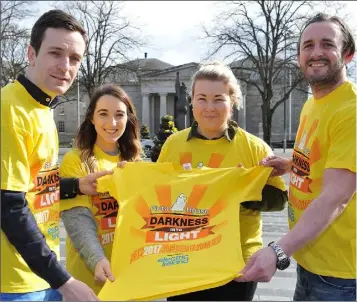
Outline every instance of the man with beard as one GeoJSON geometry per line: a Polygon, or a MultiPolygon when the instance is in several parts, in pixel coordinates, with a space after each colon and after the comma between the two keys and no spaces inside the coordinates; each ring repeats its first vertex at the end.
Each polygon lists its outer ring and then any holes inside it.
{"type": "Polygon", "coordinates": [[[243,276],[235,280],[244,282],[251,281],[269,282],[277,268],[281,270],[287,268],[290,262],[289,257],[293,255],[297,262],[297,282],[294,297],[294,301],[356,301],[356,94],[356,85],[347,79],[346,64],[350,63],[355,53],[355,43],[350,30],[341,18],[319,14],[307,22],[303,29],[298,44],[298,60],[301,70],[311,86],[313,95],[305,104],[302,111],[292,160],[275,157],[265,158],[260,164],[274,168],[273,175],[282,175],[290,172],[289,203],[289,219],[290,231],[277,242],[273,242],[253,255],[242,272],[243,276]]]}

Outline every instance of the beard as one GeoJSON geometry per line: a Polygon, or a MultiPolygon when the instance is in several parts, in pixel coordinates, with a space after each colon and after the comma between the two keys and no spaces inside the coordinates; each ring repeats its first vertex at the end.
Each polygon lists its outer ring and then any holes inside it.
{"type": "Polygon", "coordinates": [[[331,65],[329,60],[325,59],[324,61],[328,64],[328,69],[326,73],[324,74],[308,74],[307,69],[310,68],[309,65],[311,61],[308,62],[302,70],[303,73],[306,80],[308,81],[311,86],[331,86],[335,84],[341,79],[342,75],[342,71],[344,67],[344,63],[342,59],[338,60],[337,60],[335,64],[331,65]]]}

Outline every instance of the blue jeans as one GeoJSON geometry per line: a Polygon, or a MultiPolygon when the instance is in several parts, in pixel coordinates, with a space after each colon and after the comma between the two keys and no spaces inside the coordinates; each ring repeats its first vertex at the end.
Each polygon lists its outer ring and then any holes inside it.
{"type": "Polygon", "coordinates": [[[332,277],[323,276],[311,273],[299,265],[297,267],[297,281],[293,300],[296,301],[356,301],[356,279],[344,279],[332,277]]]}
{"type": "Polygon", "coordinates": [[[25,293],[0,293],[0,301],[62,301],[62,295],[56,290],[51,289],[47,289],[45,290],[40,291],[25,293]]]}

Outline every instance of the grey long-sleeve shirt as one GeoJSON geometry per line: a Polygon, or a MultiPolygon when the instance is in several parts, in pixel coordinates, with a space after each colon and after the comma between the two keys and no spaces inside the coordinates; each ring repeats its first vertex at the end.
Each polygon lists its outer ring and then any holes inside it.
{"type": "Polygon", "coordinates": [[[81,257],[92,272],[94,272],[95,267],[98,262],[105,257],[104,251],[101,245],[97,235],[97,225],[92,213],[91,210],[86,207],[75,207],[61,212],[61,218],[64,224],[67,233],[73,245],[79,253],[81,257]]]}

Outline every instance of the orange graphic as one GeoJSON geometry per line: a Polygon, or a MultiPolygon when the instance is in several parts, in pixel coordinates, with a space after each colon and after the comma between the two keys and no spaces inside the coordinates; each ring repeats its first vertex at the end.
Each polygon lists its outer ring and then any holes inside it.
{"type": "Polygon", "coordinates": [[[215,204],[211,207],[209,212],[210,214],[210,219],[212,219],[214,217],[224,209],[228,204],[226,199],[220,198],[222,199],[218,199],[215,204]]]}
{"type": "Polygon", "coordinates": [[[289,195],[289,201],[292,203],[293,207],[299,210],[305,210],[310,204],[312,200],[301,200],[296,197],[290,190],[289,195]]]}
{"type": "Polygon", "coordinates": [[[146,242],[150,243],[154,243],[178,241],[185,241],[196,240],[198,239],[207,237],[207,236],[215,233],[211,231],[213,227],[211,226],[209,227],[205,227],[199,230],[195,230],[179,232],[168,232],[154,231],[150,231],[146,233],[146,242]]]}
{"type": "Polygon", "coordinates": [[[117,213],[113,213],[115,214],[115,218],[114,216],[110,217],[104,217],[100,219],[100,221],[101,229],[104,230],[114,229],[116,225],[117,213]]]}
{"type": "Polygon", "coordinates": [[[317,162],[317,161],[321,159],[321,145],[318,139],[315,139],[311,147],[310,154],[309,159],[310,157],[310,165],[312,165],[317,162]]]}
{"type": "Polygon", "coordinates": [[[146,232],[144,231],[139,230],[133,227],[131,227],[130,230],[131,234],[136,237],[138,238],[142,238],[144,241],[146,237],[146,232]]]}
{"type": "MultiPolygon", "coordinates": [[[[102,193],[92,197],[92,202],[98,210],[94,215],[98,225],[103,231],[107,230],[114,229],[116,225],[117,213],[118,213],[119,205],[116,199],[110,196],[109,193],[102,193]]],[[[104,238],[103,241],[107,242],[108,240],[104,238]]]]}
{"type": "Polygon", "coordinates": [[[180,153],[180,161],[181,167],[183,164],[190,163],[192,164],[192,153],[190,152],[182,152],[184,153],[180,153]]]}
{"type": "Polygon", "coordinates": [[[142,217],[147,223],[141,229],[149,228],[153,229],[168,228],[174,228],[191,229],[195,228],[195,229],[200,227],[205,226],[209,223],[208,217],[206,216],[179,215],[175,214],[151,214],[150,217],[142,217]]]}
{"type": "Polygon", "coordinates": [[[150,210],[143,197],[142,196],[138,196],[135,203],[136,205],[136,210],[138,214],[142,217],[149,217],[150,215],[150,210]]]}
{"type": "Polygon", "coordinates": [[[310,141],[311,137],[317,128],[318,124],[319,124],[319,120],[314,120],[314,121],[308,132],[306,139],[307,145],[309,141],[310,141]]]}
{"type": "Polygon", "coordinates": [[[312,192],[310,188],[310,183],[311,185],[312,181],[309,177],[303,177],[305,178],[300,178],[301,180],[300,182],[294,181],[291,182],[291,185],[300,191],[306,193],[310,193],[312,192]]]}
{"type": "Polygon", "coordinates": [[[160,205],[160,206],[169,207],[171,206],[171,186],[169,185],[159,185],[155,187],[156,194],[160,205]]]}
{"type": "Polygon", "coordinates": [[[299,143],[302,137],[304,126],[305,128],[305,125],[307,118],[308,117],[304,116],[300,124],[298,134],[297,132],[296,138],[296,142],[299,143]]]}
{"type": "Polygon", "coordinates": [[[99,196],[93,196],[92,199],[93,204],[97,207],[98,211],[95,214],[95,216],[112,214],[113,213],[117,213],[119,206],[118,202],[112,197],[104,197],[97,195],[99,196]]]}
{"type": "MultiPolygon", "coordinates": [[[[142,196],[138,196],[134,202],[135,209],[145,222],[140,229],[130,227],[130,234],[148,244],[155,244],[156,248],[159,243],[161,251],[166,249],[161,248],[173,242],[177,242],[184,241],[188,242],[208,237],[206,236],[214,235],[216,230],[219,230],[227,226],[228,221],[224,221],[217,225],[210,225],[210,220],[219,214],[228,204],[226,198],[221,197],[208,209],[200,209],[198,207],[204,195],[208,188],[207,184],[195,184],[192,189],[190,195],[187,199],[187,203],[185,203],[185,193],[180,193],[179,198],[176,196],[172,196],[172,190],[171,185],[159,185],[155,187],[157,202],[163,209],[163,211],[151,213],[149,205],[142,196]],[[173,210],[174,205],[176,205],[180,197],[180,205],[173,210]],[[170,211],[164,210],[170,208],[170,211]]],[[[144,247],[135,251],[130,258],[132,262],[146,255],[144,247]]],[[[201,246],[187,246],[193,250],[207,248],[215,243],[205,243],[201,246]]]]}
{"type": "Polygon", "coordinates": [[[51,170],[40,171],[36,177],[35,186],[31,192],[36,192],[34,198],[34,208],[35,210],[44,208],[51,207],[54,203],[59,202],[59,175],[58,168],[55,168],[51,170]]]}
{"type": "MultiPolygon", "coordinates": [[[[159,250],[158,254],[166,254],[171,253],[173,254],[199,251],[204,249],[208,249],[220,243],[222,237],[221,233],[213,238],[204,242],[196,244],[167,244],[163,245],[161,249],[159,250]]],[[[131,258],[130,263],[131,263],[145,256],[144,250],[145,246],[136,250],[131,254],[131,258]]]]}
{"type": "Polygon", "coordinates": [[[216,225],[212,228],[214,232],[216,232],[221,229],[227,226],[228,222],[226,219],[225,221],[223,221],[217,225],[216,225]]]}
{"type": "Polygon", "coordinates": [[[212,168],[216,168],[220,167],[220,165],[224,158],[224,155],[223,155],[219,153],[212,153],[209,160],[208,165],[208,167],[212,168]]]}
{"type": "Polygon", "coordinates": [[[190,195],[189,200],[188,198],[187,208],[196,208],[201,200],[208,187],[208,185],[204,185],[200,184],[202,185],[194,185],[194,186],[190,195]]]}

